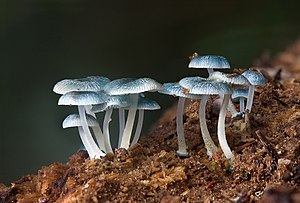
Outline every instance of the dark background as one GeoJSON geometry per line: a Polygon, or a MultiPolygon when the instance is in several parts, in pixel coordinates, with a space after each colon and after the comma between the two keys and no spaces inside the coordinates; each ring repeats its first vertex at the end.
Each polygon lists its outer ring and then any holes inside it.
{"type": "MultiPolygon", "coordinates": [[[[114,79],[124,77],[151,77],[161,82],[176,81],[185,76],[201,74],[198,70],[187,69],[188,58],[195,50],[200,54],[216,54],[226,56],[233,67],[248,67],[264,52],[276,53],[299,36],[300,3],[295,1],[260,1],[260,3],[235,0],[217,1],[182,1],[178,0],[156,1],[98,1],[78,0],[2,1],[0,3],[0,88],[1,92],[0,149],[0,182],[8,184],[26,174],[35,173],[42,166],[58,161],[65,162],[78,148],[80,143],[76,129],[62,129],[61,125],[63,118],[76,109],[57,106],[58,95],[52,92],[53,84],[64,78],[78,78],[93,75],[102,75],[114,79]]],[[[165,110],[176,100],[167,96],[151,92],[148,96],[156,99],[165,110]]],[[[146,113],[144,133],[164,110],[146,113]]],[[[117,133],[112,128],[113,134],[117,133]]]]}

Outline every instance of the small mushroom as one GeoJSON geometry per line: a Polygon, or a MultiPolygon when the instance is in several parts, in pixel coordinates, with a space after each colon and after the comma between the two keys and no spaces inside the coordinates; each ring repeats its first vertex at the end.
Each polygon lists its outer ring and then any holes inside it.
{"type": "Polygon", "coordinates": [[[184,108],[185,100],[186,98],[195,99],[200,99],[201,97],[202,96],[189,94],[188,91],[186,92],[187,89],[184,88],[177,83],[164,83],[162,87],[158,92],[160,93],[179,97],[178,102],[176,117],[176,127],[178,142],[178,148],[177,152],[178,156],[183,157],[188,157],[188,155],[185,138],[184,133],[183,120],[184,108]]]}
{"type": "MultiPolygon", "coordinates": [[[[231,95],[232,101],[239,101],[239,105],[240,111],[238,114],[240,115],[240,114],[244,113],[245,109],[245,99],[247,99],[248,95],[248,90],[244,89],[235,89],[234,91],[233,89],[233,94],[231,95]]],[[[235,117],[238,115],[233,115],[233,117],[235,117]]]]}
{"type": "MultiPolygon", "coordinates": [[[[83,143],[83,147],[82,145],[79,150],[86,150],[86,147],[84,146],[89,146],[92,141],[88,139],[88,137],[84,134],[80,118],[79,114],[71,114],[65,118],[62,124],[62,126],[63,128],[78,127],[79,134],[82,142],[83,143]]],[[[91,115],[87,115],[87,122],[89,127],[95,126],[99,125],[97,120],[92,116],[91,115]]],[[[100,156],[105,156],[105,153],[101,152],[100,156]]],[[[88,147],[89,150],[92,147],[88,147]]]]}
{"type": "Polygon", "coordinates": [[[250,83],[250,84],[248,92],[248,97],[246,106],[246,110],[250,111],[249,112],[250,114],[252,106],[253,102],[254,94],[254,87],[257,85],[261,85],[265,84],[265,78],[262,73],[258,72],[259,71],[248,70],[242,73],[242,75],[246,78],[247,78],[250,83]]]}
{"type": "Polygon", "coordinates": [[[94,141],[90,131],[88,125],[86,117],[86,113],[85,106],[88,105],[98,104],[103,103],[107,100],[108,96],[104,93],[100,93],[84,91],[80,92],[72,91],[74,92],[69,92],[63,95],[59,98],[58,105],[77,105],[78,107],[79,114],[81,121],[84,134],[90,142],[88,146],[85,146],[89,154],[90,158],[98,158],[100,157],[102,153],[94,141]]]}
{"type": "Polygon", "coordinates": [[[214,69],[230,69],[230,65],[226,58],[222,56],[210,55],[206,55],[204,56],[196,56],[192,58],[188,66],[190,68],[206,68],[210,76],[214,71],[214,69]]]}
{"type": "Polygon", "coordinates": [[[149,91],[157,91],[161,86],[161,84],[150,78],[142,78],[138,79],[128,78],[121,78],[123,79],[118,79],[111,82],[104,86],[104,90],[107,94],[112,95],[129,95],[130,99],[130,105],[131,103],[129,110],[125,127],[123,132],[122,139],[120,146],[122,148],[128,149],[130,144],[132,129],[133,129],[134,121],[138,103],[139,95],[141,93],[149,91]]]}

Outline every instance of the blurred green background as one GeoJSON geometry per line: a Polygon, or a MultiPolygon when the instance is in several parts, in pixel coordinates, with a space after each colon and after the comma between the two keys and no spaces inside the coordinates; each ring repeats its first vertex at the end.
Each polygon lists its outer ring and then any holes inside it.
{"type": "MultiPolygon", "coordinates": [[[[161,82],[176,81],[185,76],[201,74],[198,70],[187,69],[188,56],[196,51],[200,54],[218,54],[227,57],[233,67],[248,67],[265,51],[270,51],[271,54],[281,50],[299,36],[300,1],[249,1],[230,0],[222,1],[183,1],[177,0],[155,1],[131,1],[43,0],[11,1],[0,0],[0,70],[1,110],[0,155],[0,182],[8,184],[26,174],[37,173],[38,169],[53,162],[65,162],[79,147],[80,143],[76,129],[62,129],[61,124],[64,117],[75,110],[74,108],[57,106],[58,95],[52,92],[53,85],[58,81],[65,78],[78,78],[93,75],[102,75],[114,79],[124,77],[151,77],[161,82]]],[[[175,101],[173,97],[153,93],[148,96],[156,99],[161,105],[165,109],[175,101]]],[[[146,120],[143,132],[147,132],[152,123],[160,116],[163,110],[145,114],[146,120]]]]}

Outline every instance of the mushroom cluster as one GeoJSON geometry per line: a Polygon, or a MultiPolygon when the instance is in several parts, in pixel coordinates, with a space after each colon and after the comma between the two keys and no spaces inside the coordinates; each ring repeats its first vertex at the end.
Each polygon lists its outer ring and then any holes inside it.
{"type": "Polygon", "coordinates": [[[225,119],[227,111],[231,112],[232,117],[242,116],[245,110],[244,105],[245,98],[247,99],[247,104],[246,108],[250,113],[253,100],[248,98],[253,98],[253,85],[261,85],[265,82],[262,74],[256,71],[246,71],[242,74],[228,74],[213,70],[216,69],[231,69],[230,65],[225,57],[212,55],[200,56],[194,54],[188,66],[190,68],[202,68],[207,69],[209,76],[208,78],[198,77],[200,76],[182,78],[178,83],[165,83],[159,91],[160,93],[167,94],[179,97],[176,122],[177,122],[178,150],[178,155],[184,157],[188,156],[184,133],[183,122],[184,102],[186,98],[196,100],[200,100],[199,113],[199,118],[201,134],[207,151],[207,154],[210,158],[220,150],[216,145],[211,137],[207,126],[205,112],[207,101],[210,95],[218,95],[222,101],[218,122],[217,131],[218,139],[220,147],[227,159],[233,160],[234,156],[227,142],[225,132],[225,119]],[[232,102],[231,98],[233,99],[240,98],[240,111],[238,112],[232,102]],[[241,92],[246,92],[246,95],[237,94],[241,92]]]}
{"type": "Polygon", "coordinates": [[[63,95],[59,98],[58,105],[74,105],[78,106],[78,114],[70,114],[63,122],[63,128],[74,127],[78,127],[79,134],[83,144],[88,153],[91,158],[100,158],[104,156],[108,153],[113,153],[113,148],[110,141],[111,137],[109,130],[109,124],[111,120],[113,109],[118,109],[119,113],[119,121],[118,148],[123,148],[127,149],[138,142],[141,132],[144,115],[144,110],[155,110],[161,108],[155,101],[145,97],[144,93],[157,91],[160,93],[179,97],[176,119],[176,123],[178,142],[178,148],[177,152],[178,156],[183,157],[189,156],[184,133],[184,123],[183,119],[185,99],[200,100],[199,111],[199,120],[202,138],[204,142],[209,158],[213,158],[215,153],[219,153],[220,150],[211,137],[207,125],[205,111],[206,113],[206,105],[210,95],[218,95],[222,102],[219,114],[217,130],[218,141],[221,149],[227,159],[233,160],[234,156],[226,140],[225,127],[225,119],[228,110],[233,117],[243,117],[245,111],[251,112],[253,101],[255,85],[262,85],[266,82],[264,76],[259,72],[252,70],[248,70],[240,74],[228,74],[213,70],[218,69],[231,69],[230,65],[225,57],[212,55],[202,56],[194,54],[188,66],[190,68],[202,68],[207,69],[210,77],[206,78],[197,76],[191,77],[186,77],[177,82],[161,84],[150,78],[123,78],[110,81],[107,77],[94,76],[78,79],[66,79],[59,82],[55,85],[53,91],[58,94],[63,95]],[[103,133],[95,114],[100,112],[105,112],[103,123],[103,133]],[[138,110],[138,117],[134,135],[132,137],[135,119],[138,110]],[[239,111],[237,111],[232,101],[239,101],[239,111]],[[128,111],[127,116],[125,120],[126,111],[128,111]]]}
{"type": "Polygon", "coordinates": [[[113,153],[113,151],[110,140],[109,126],[113,109],[119,109],[119,143],[118,147],[128,149],[132,145],[138,142],[141,132],[144,115],[144,110],[155,110],[161,108],[155,101],[145,97],[142,93],[149,91],[156,91],[161,88],[161,84],[150,78],[142,78],[138,79],[128,78],[124,78],[111,81],[108,78],[99,76],[91,76],[86,78],[76,79],[65,79],[56,83],[53,89],[54,92],[62,95],[58,101],[58,105],[78,106],[78,114],[72,114],[66,117],[63,123],[63,128],[74,127],[78,127],[80,138],[84,146],[88,153],[90,158],[99,158],[104,156],[108,153],[113,153]],[[96,115],[99,112],[105,112],[103,123],[103,133],[98,122],[96,115]],[[137,109],[139,113],[135,135],[131,137],[137,109]],[[125,111],[128,110],[128,115],[125,125],[125,111]]]}

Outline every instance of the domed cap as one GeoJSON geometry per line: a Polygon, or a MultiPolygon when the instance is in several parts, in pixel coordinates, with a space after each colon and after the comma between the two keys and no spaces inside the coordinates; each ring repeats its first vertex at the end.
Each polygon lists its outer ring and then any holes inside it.
{"type": "Polygon", "coordinates": [[[139,97],[138,106],[137,104],[137,109],[150,110],[156,110],[160,109],[160,105],[155,101],[151,99],[144,97],[139,97]]]}
{"type": "Polygon", "coordinates": [[[198,95],[189,94],[188,89],[184,88],[180,85],[177,83],[165,83],[161,86],[163,87],[157,92],[164,94],[176,96],[187,98],[194,99],[199,99],[202,97],[198,95]]]}
{"type": "Polygon", "coordinates": [[[242,75],[236,74],[234,75],[228,74],[221,72],[216,71],[211,74],[208,79],[211,80],[219,82],[221,82],[234,85],[250,85],[249,80],[248,82],[247,78],[242,75]]]}
{"type": "Polygon", "coordinates": [[[193,76],[195,77],[186,77],[182,79],[179,81],[179,85],[180,85],[185,88],[188,89],[192,88],[195,84],[200,83],[207,80],[207,78],[203,78],[198,76],[193,76]]]}
{"type": "Polygon", "coordinates": [[[265,78],[262,73],[261,73],[257,71],[248,70],[244,72],[243,71],[242,75],[247,78],[251,85],[261,85],[265,84],[265,78]]]}
{"type": "Polygon", "coordinates": [[[161,88],[161,84],[150,78],[142,78],[138,79],[128,78],[121,78],[123,79],[118,79],[111,82],[104,86],[104,90],[107,94],[112,95],[119,95],[132,94],[136,94],[148,91],[156,91],[161,88]]]}
{"type": "Polygon", "coordinates": [[[232,90],[228,84],[219,82],[211,81],[203,81],[199,83],[196,83],[193,87],[189,89],[189,93],[191,94],[206,95],[211,95],[228,94],[232,94],[232,90]]]}
{"type": "MultiPolygon", "coordinates": [[[[82,126],[79,114],[72,114],[68,116],[64,119],[62,126],[63,128],[76,127],[82,126]]],[[[86,115],[88,126],[98,126],[98,121],[92,116],[88,114],[86,115]]]]}
{"type": "Polygon", "coordinates": [[[103,92],[96,92],[84,91],[80,92],[72,91],[73,92],[69,92],[63,95],[59,98],[58,105],[90,105],[103,103],[107,100],[109,96],[103,92]]]}
{"type": "Polygon", "coordinates": [[[193,57],[188,66],[190,68],[203,68],[212,69],[230,69],[230,65],[226,58],[222,56],[211,55],[208,55],[204,56],[199,56],[193,57]]]}
{"type": "Polygon", "coordinates": [[[54,86],[53,91],[58,94],[64,94],[68,92],[75,91],[101,91],[106,84],[110,82],[110,81],[108,78],[100,76],[89,76],[89,77],[77,79],[65,79],[61,81],[60,81],[54,86]]]}
{"type": "Polygon", "coordinates": [[[128,95],[116,95],[114,96],[110,96],[108,100],[105,103],[93,105],[91,109],[91,111],[95,113],[102,112],[110,108],[122,108],[126,107],[130,105],[130,100],[128,95]]]}
{"type": "Polygon", "coordinates": [[[234,89],[232,94],[231,97],[234,101],[239,98],[241,97],[246,98],[248,97],[248,90],[244,89],[234,89]]]}

